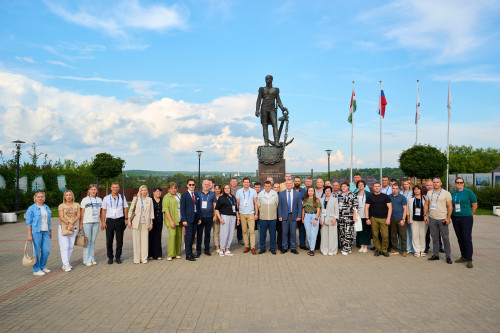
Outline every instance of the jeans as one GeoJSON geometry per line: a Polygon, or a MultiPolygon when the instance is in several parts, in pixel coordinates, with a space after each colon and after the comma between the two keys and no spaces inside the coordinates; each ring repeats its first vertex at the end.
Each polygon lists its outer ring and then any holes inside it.
{"type": "Polygon", "coordinates": [[[302,221],[297,221],[298,228],[299,232],[299,246],[301,247],[305,247],[306,235],[306,230],[304,225],[304,221],[300,220],[302,221]]]}
{"type": "Polygon", "coordinates": [[[210,243],[211,239],[210,234],[212,227],[213,221],[213,217],[204,217],[200,219],[202,220],[201,224],[197,225],[197,233],[196,248],[197,254],[201,254],[201,249],[203,237],[203,232],[205,233],[204,238],[204,247],[205,251],[209,251],[210,249],[210,243]]]}
{"type": "Polygon", "coordinates": [[[70,261],[71,257],[74,247],[75,240],[77,233],[78,230],[74,230],[73,234],[63,236],[62,233],[62,228],[60,224],[58,227],[58,239],[60,250],[61,259],[64,266],[65,265],[70,265],[70,261]]]}
{"type": "Polygon", "coordinates": [[[406,251],[410,253],[414,253],[415,251],[413,247],[412,238],[413,237],[411,225],[410,225],[407,223],[405,223],[406,225],[407,244],[407,248],[406,251]]]}
{"type": "Polygon", "coordinates": [[[316,221],[316,226],[314,226],[314,221],[316,214],[312,213],[313,214],[307,213],[304,215],[304,219],[303,222],[307,237],[307,240],[311,251],[315,251],[316,240],[319,228],[319,221],[316,221]]]}
{"type": "Polygon", "coordinates": [[[96,261],[94,256],[95,248],[95,244],[100,225],[100,222],[93,222],[91,223],[83,223],[83,229],[84,233],[88,240],[87,246],[83,248],[83,264],[91,263],[96,261]]]}
{"type": "Polygon", "coordinates": [[[275,251],[276,249],[276,220],[259,220],[260,222],[259,223],[260,227],[259,231],[260,249],[265,251],[266,247],[266,243],[267,229],[269,229],[270,241],[270,250],[275,251]]]}
{"type": "Polygon", "coordinates": [[[33,265],[33,272],[37,272],[45,268],[50,251],[50,231],[41,231],[39,232],[32,232],[33,243],[35,250],[34,256],[35,256],[37,260],[35,265],[33,265]]]}

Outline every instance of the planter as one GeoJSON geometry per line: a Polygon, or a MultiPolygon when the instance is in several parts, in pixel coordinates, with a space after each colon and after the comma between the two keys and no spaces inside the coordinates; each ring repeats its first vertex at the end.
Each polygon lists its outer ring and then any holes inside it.
{"type": "Polygon", "coordinates": [[[2,222],[7,223],[17,222],[17,217],[16,213],[2,213],[2,222]]]}

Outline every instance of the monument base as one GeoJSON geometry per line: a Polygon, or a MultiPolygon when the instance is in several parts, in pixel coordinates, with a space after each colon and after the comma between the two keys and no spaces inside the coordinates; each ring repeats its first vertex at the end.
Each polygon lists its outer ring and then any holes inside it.
{"type": "Polygon", "coordinates": [[[275,183],[281,183],[285,181],[286,166],[285,159],[280,159],[280,161],[274,164],[266,164],[259,161],[258,166],[258,174],[257,176],[259,183],[260,181],[263,187],[265,182],[267,177],[272,177],[275,183]]]}

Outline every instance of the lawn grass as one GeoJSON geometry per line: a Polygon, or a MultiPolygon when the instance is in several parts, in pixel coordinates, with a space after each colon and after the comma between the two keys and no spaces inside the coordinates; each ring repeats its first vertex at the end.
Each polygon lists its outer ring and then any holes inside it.
{"type": "Polygon", "coordinates": [[[491,209],[482,209],[478,208],[475,213],[474,215],[489,215],[493,216],[493,210],[491,209]]]}

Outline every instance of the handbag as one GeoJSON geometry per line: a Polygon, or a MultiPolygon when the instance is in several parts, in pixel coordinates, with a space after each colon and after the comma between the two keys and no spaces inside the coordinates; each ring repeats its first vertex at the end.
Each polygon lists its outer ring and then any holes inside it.
{"type": "Polygon", "coordinates": [[[356,220],[354,224],[354,228],[355,232],[361,232],[363,230],[362,226],[362,222],[360,217],[357,213],[356,216],[356,220]]]}
{"type": "Polygon", "coordinates": [[[79,246],[81,246],[86,247],[88,243],[88,239],[87,238],[81,230],[76,237],[74,245],[79,246]]]}
{"type": "Polygon", "coordinates": [[[22,260],[22,265],[25,266],[32,266],[36,264],[37,260],[35,255],[33,254],[35,253],[34,246],[33,242],[27,240],[25,244],[23,257],[22,260]],[[29,241],[31,244],[31,257],[30,255],[27,251],[27,247],[29,241]]]}
{"type": "Polygon", "coordinates": [[[74,228],[72,228],[68,230],[67,227],[69,225],[61,221],[61,235],[63,236],[72,235],[74,232],[74,228]]]}

